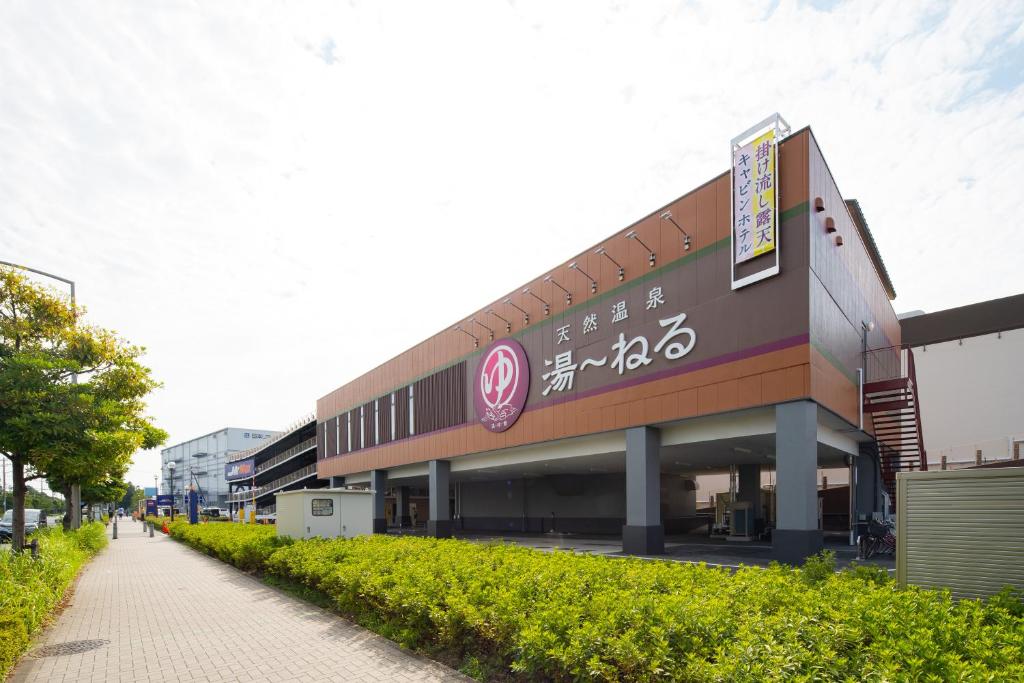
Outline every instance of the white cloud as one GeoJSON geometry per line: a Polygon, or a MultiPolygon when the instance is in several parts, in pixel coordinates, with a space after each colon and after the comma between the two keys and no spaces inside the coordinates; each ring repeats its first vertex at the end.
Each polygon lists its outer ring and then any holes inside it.
{"type": "MultiPolygon", "coordinates": [[[[25,1],[0,6],[0,248],[5,257],[74,278],[94,319],[149,347],[148,361],[167,386],[153,397],[152,411],[177,442],[225,425],[276,427],[309,409],[317,398],[725,169],[729,138],[776,109],[796,126],[811,124],[845,196],[860,199],[900,295],[897,309],[938,309],[1024,291],[1015,202],[1024,168],[1024,93],[1019,76],[995,89],[987,85],[992,72],[1020,59],[1021,3],[844,2],[825,12],[804,3],[449,3],[74,3],[25,1]],[[494,255],[493,242],[510,238],[503,256],[494,255]]],[[[132,474],[148,482],[156,460],[145,455],[132,474]]]]}

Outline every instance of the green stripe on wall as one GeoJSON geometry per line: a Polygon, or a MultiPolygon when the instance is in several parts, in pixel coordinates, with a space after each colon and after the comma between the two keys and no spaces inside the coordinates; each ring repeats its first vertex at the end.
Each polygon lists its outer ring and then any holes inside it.
{"type": "Polygon", "coordinates": [[[819,343],[812,340],[810,345],[816,350],[847,379],[856,386],[858,383],[856,372],[851,373],[840,360],[833,355],[829,350],[819,343]]]}

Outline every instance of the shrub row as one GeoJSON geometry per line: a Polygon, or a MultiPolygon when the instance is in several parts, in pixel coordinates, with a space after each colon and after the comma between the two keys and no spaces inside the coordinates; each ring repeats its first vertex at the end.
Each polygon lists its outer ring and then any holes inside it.
{"type": "Polygon", "coordinates": [[[39,540],[39,558],[33,559],[30,554],[0,551],[0,680],[3,680],[18,658],[27,649],[30,635],[38,629],[46,617],[61,601],[68,587],[84,563],[107,544],[107,540],[103,524],[98,522],[84,524],[78,531],[66,533],[59,527],[39,531],[33,537],[39,540]]]}
{"type": "Polygon", "coordinates": [[[387,536],[297,541],[276,538],[273,528],[233,525],[175,525],[171,529],[172,536],[244,570],[256,571],[321,592],[344,614],[403,645],[457,663],[463,671],[478,678],[505,676],[528,680],[744,681],[785,680],[1024,680],[1024,609],[1018,597],[1006,593],[988,602],[952,600],[948,593],[916,589],[898,590],[882,571],[864,567],[835,574],[827,557],[802,570],[779,566],[729,570],[686,564],[600,557],[561,552],[545,553],[511,545],[387,536]]]}

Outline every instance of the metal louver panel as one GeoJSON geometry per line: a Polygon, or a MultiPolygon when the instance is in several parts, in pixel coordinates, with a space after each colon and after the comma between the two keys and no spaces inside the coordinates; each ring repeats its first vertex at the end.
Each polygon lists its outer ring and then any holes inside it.
{"type": "Polygon", "coordinates": [[[985,597],[1000,591],[1006,584],[1024,590],[1024,467],[902,473],[897,474],[898,525],[897,580],[901,586],[912,585],[935,588],[948,587],[957,598],[985,597]]]}

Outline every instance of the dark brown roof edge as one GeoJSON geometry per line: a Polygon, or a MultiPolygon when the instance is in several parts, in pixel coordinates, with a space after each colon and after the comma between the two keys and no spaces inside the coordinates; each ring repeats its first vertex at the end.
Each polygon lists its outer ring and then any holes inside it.
{"type": "Polygon", "coordinates": [[[896,296],[895,289],[881,256],[876,243],[866,221],[858,200],[850,199],[845,202],[852,216],[872,261],[890,300],[894,300],[896,296]]]}
{"type": "Polygon", "coordinates": [[[1024,467],[1024,460],[1016,459],[1009,459],[1005,460],[1000,460],[982,464],[980,465],[974,465],[964,469],[995,469],[1011,467],[1024,467]]]}
{"type": "Polygon", "coordinates": [[[914,347],[938,343],[1016,329],[1024,328],[1024,294],[1012,296],[968,305],[927,314],[901,319],[901,339],[904,347],[914,347]]]}

